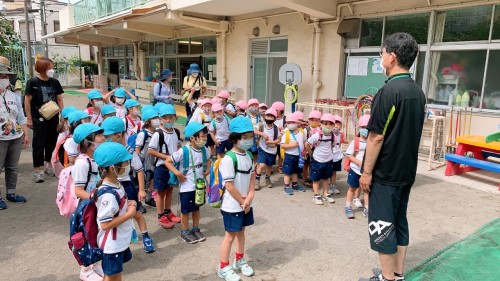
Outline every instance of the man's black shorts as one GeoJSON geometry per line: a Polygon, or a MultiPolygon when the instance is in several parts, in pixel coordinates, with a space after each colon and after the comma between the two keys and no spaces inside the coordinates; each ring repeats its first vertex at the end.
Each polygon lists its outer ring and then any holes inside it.
{"type": "Polygon", "coordinates": [[[369,210],[368,214],[369,230],[371,249],[383,254],[395,254],[397,251],[397,246],[407,246],[409,243],[409,232],[407,216],[407,209],[411,185],[397,186],[391,186],[378,183],[373,183],[369,195],[369,210]]]}

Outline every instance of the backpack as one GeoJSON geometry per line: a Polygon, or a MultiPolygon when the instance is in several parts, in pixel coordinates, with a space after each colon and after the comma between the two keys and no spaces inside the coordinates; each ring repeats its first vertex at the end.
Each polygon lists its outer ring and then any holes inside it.
{"type": "Polygon", "coordinates": [[[83,200],[78,206],[70,219],[70,240],[68,241],[68,245],[79,265],[89,266],[101,260],[103,256],[103,249],[108,238],[110,232],[112,232],[112,239],[116,241],[117,231],[116,227],[110,230],[106,230],[102,243],[99,246],[97,237],[99,230],[97,222],[97,208],[96,203],[99,197],[106,193],[110,193],[114,195],[119,205],[119,210],[114,216],[114,218],[118,216],[126,201],[126,196],[120,198],[119,194],[113,187],[104,185],[103,187],[95,190],[91,193],[91,198],[83,200]]]}
{"type": "MultiPolygon", "coordinates": [[[[166,154],[171,155],[168,149],[168,147],[165,143],[163,130],[160,128],[155,131],[159,134],[159,142],[158,140],[159,146],[158,145],[160,153],[164,144],[166,149],[166,154]]],[[[170,171],[169,174],[169,179],[168,184],[171,185],[178,185],[179,183],[178,179],[177,178],[174,174],[174,173],[170,171]]],[[[157,162],[158,162],[158,158],[151,156],[151,158],[153,161],[152,168],[154,168],[155,167],[157,162]]],[[[180,139],[180,132],[177,128],[173,128],[176,135],[177,135],[179,141],[180,139]]],[[[178,163],[174,163],[175,168],[179,168],[179,164],[178,163]]]]}
{"type": "Polygon", "coordinates": [[[57,142],[55,147],[52,153],[51,159],[51,163],[56,177],[59,178],[59,176],[61,172],[64,168],[68,167],[69,160],[68,155],[63,146],[67,139],[71,138],[73,136],[69,134],[67,136],[61,139],[57,142]]]}
{"type": "MultiPolygon", "coordinates": [[[[216,132],[216,125],[215,118],[211,120],[211,124],[216,132]]],[[[223,114],[225,115],[223,115],[228,124],[228,127],[230,122],[230,121],[227,115],[223,114]]]]}
{"type": "MultiPolygon", "coordinates": [[[[146,142],[146,138],[148,137],[148,133],[147,133],[146,129],[143,128],[143,129],[138,132],[138,133],[134,133],[134,134],[128,137],[127,142],[127,147],[130,153],[132,153],[134,152],[137,145],[136,144],[138,134],[140,133],[144,133],[145,135],[144,142],[146,142]]],[[[141,147],[141,151],[143,150],[144,144],[141,147]]]]}
{"type": "MultiPolygon", "coordinates": [[[[354,155],[352,156],[356,156],[359,151],[360,142],[360,138],[359,137],[355,137],[354,140],[354,155]]],[[[351,162],[348,157],[346,157],[344,163],[344,169],[345,171],[349,171],[350,169],[350,164],[351,162]]]]}
{"type": "MultiPolygon", "coordinates": [[[[289,144],[290,142],[291,135],[290,130],[286,129],[284,133],[285,137],[285,144],[289,144]]],[[[280,151],[280,155],[282,159],[284,159],[285,153],[285,149],[281,148],[280,151]]],[[[300,133],[301,132],[304,136],[305,134],[305,130],[304,132],[303,128],[298,128],[300,133]]]]}
{"type": "MultiPolygon", "coordinates": [[[[225,187],[223,184],[222,176],[219,169],[222,159],[217,159],[212,165],[210,169],[209,184],[207,187],[207,194],[208,202],[212,207],[217,208],[221,208],[223,195],[225,191],[225,187]]],[[[226,155],[230,156],[233,162],[235,173],[241,173],[248,174],[252,171],[244,171],[238,170],[238,164],[237,157],[234,151],[227,151],[226,155]]],[[[250,157],[252,161],[252,168],[253,166],[254,159],[252,153],[248,151],[246,152],[250,157]]]]}
{"type": "Polygon", "coordinates": [[[331,137],[331,139],[329,140],[323,140],[323,135],[325,134],[321,131],[317,132],[319,133],[319,139],[314,146],[315,149],[321,142],[326,141],[324,142],[330,141],[331,143],[331,145],[332,149],[334,147],[334,143],[335,137],[333,133],[330,133],[331,137]]]}
{"type": "MultiPolygon", "coordinates": [[[[190,153],[190,147],[187,146],[189,145],[184,145],[183,147],[182,145],[183,155],[183,167],[182,171],[183,175],[187,175],[188,172],[190,168],[196,169],[198,167],[189,165],[190,153]]],[[[204,170],[206,167],[207,161],[208,161],[205,147],[201,147],[202,155],[202,164],[204,170]]],[[[170,171],[169,185],[175,185],[179,184],[178,178],[174,175],[172,171],[170,171]]],[[[174,165],[178,170],[180,166],[180,163],[174,163],[174,165]]]]}
{"type": "MultiPolygon", "coordinates": [[[[56,204],[58,207],[61,215],[65,217],[70,217],[73,212],[75,211],[78,200],[75,193],[75,188],[73,180],[71,173],[71,167],[66,167],[60,172],[56,197],[56,204]]],[[[89,169],[86,183],[84,187],[86,189],[89,183],[92,172],[92,165],[89,157],[85,157],[89,165],[89,169]]]]}

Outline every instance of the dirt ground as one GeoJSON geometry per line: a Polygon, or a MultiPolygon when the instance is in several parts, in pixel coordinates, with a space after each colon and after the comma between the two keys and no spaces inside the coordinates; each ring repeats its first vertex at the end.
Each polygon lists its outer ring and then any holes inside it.
{"type": "MultiPolygon", "coordinates": [[[[377,254],[369,249],[366,219],[362,215],[362,209],[356,210],[356,220],[347,220],[344,215],[344,205],[347,187],[346,172],[341,172],[338,179],[341,195],[335,196],[336,204],[317,206],[312,203],[312,190],[288,196],[283,193],[280,175],[273,175],[274,188],[257,191],[254,202],[255,225],[247,228],[247,239],[246,256],[256,272],[255,276],[243,280],[356,280],[360,277],[370,275],[371,268],[378,265],[377,254]]],[[[35,184],[32,180],[31,150],[24,150],[21,159],[17,192],[29,198],[27,204],[8,204],[8,209],[0,211],[0,275],[2,280],[78,280],[79,268],[68,247],[68,220],[59,215],[55,202],[57,182],[55,178],[46,178],[45,183],[35,184]]],[[[407,261],[407,268],[413,267],[446,246],[469,235],[482,225],[500,216],[500,192],[488,192],[478,189],[472,184],[463,185],[446,181],[424,171],[419,173],[411,194],[408,215],[410,227],[410,243],[407,261]]],[[[180,225],[171,230],[164,230],[157,225],[155,210],[150,208],[145,216],[157,249],[155,253],[145,254],[141,244],[131,245],[133,260],[124,266],[124,280],[219,280],[214,273],[219,262],[218,251],[224,232],[220,211],[205,205],[202,209],[201,229],[207,236],[207,241],[192,245],[180,241],[180,225]]],[[[66,98],[66,104],[83,106],[86,98],[71,96],[66,98]]],[[[0,188],[5,196],[4,176],[0,175],[0,188]]],[[[174,199],[174,211],[178,212],[177,199],[174,199]]]]}

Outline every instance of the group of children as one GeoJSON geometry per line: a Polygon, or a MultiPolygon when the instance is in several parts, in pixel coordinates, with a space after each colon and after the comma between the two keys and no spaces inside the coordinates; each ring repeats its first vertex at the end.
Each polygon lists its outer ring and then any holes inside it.
{"type": "MultiPolygon", "coordinates": [[[[157,212],[158,225],[169,230],[181,222],[180,238],[191,245],[206,239],[200,228],[200,206],[206,203],[197,190],[205,190],[212,161],[221,158],[219,168],[224,188],[221,207],[225,231],[225,235],[220,250],[220,264],[216,275],[226,280],[241,280],[236,270],[247,276],[253,275],[253,271],[244,258],[245,227],[253,224],[252,203],[255,191],[264,187],[273,188],[270,178],[278,157],[279,172],[284,173],[284,192],[289,195],[307,190],[297,184],[300,175],[306,184],[313,187],[315,204],[334,203],[333,194],[339,192],[335,185],[336,172],[341,171],[343,155],[340,146],[346,142],[341,132],[342,120],[339,116],[312,110],[306,121],[300,111],[284,116],[285,104],[276,101],[270,108],[256,99],[229,103],[229,92],[222,91],[213,99],[200,99],[184,131],[185,145],[178,129],[173,128],[177,118],[175,106],[163,103],[141,106],[134,96],[120,88],[104,95],[94,90],[88,93],[89,105],[85,112],[69,106],[63,109],[59,140],[66,156],[63,165],[71,167],[76,196],[81,200],[91,198],[94,189],[113,187],[122,196],[127,198],[127,204],[120,205],[114,197],[106,194],[97,199],[99,240],[108,229],[116,227],[119,235],[105,244],[102,265],[81,266],[80,280],[120,280],[123,264],[132,258],[129,246],[135,228],[131,218],[135,219],[142,237],[145,253],[155,252],[154,243],[148,233],[147,224],[141,211],[141,202],[147,199],[152,190],[156,191],[154,202],[157,212]],[[173,186],[179,186],[180,208],[180,218],[172,210],[173,186]],[[229,257],[233,243],[236,249],[234,262],[230,266],[229,257]]],[[[351,204],[362,207],[359,197],[359,186],[360,168],[366,145],[368,114],[358,121],[360,136],[351,142],[346,153],[350,161],[350,168],[347,181],[350,186],[348,193],[345,212],[348,218],[354,218],[351,204]]]]}

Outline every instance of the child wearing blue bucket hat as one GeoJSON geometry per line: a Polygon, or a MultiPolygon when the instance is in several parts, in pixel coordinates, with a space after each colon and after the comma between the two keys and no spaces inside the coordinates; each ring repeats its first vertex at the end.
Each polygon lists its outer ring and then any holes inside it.
{"type": "Polygon", "coordinates": [[[126,109],[127,113],[127,114],[123,119],[123,123],[124,121],[126,130],[125,132],[125,141],[128,141],[128,137],[137,133],[141,131],[142,127],[143,124],[142,124],[140,108],[141,104],[136,100],[132,99],[130,99],[126,101],[124,105],[126,109]]]}
{"type": "Polygon", "coordinates": [[[254,163],[252,154],[248,151],[253,144],[254,132],[254,127],[250,119],[246,117],[236,117],[230,121],[230,139],[234,145],[232,150],[225,155],[220,164],[219,169],[223,180],[223,184],[226,190],[223,194],[221,209],[225,231],[225,236],[220,248],[220,263],[217,272],[218,276],[226,280],[241,280],[235,271],[239,271],[246,276],[252,276],[254,272],[244,257],[245,239],[245,228],[254,224],[252,204],[255,191],[255,182],[254,163]],[[233,265],[231,267],[229,259],[232,245],[235,240],[238,241],[233,265]]]}
{"type": "Polygon", "coordinates": [[[98,125],[103,121],[103,118],[101,113],[101,109],[104,105],[104,104],[108,102],[106,98],[106,101],[103,96],[99,90],[94,89],[94,90],[89,91],[87,95],[89,102],[87,106],[86,112],[89,114],[90,122],[91,123],[98,125]]]}
{"type": "Polygon", "coordinates": [[[79,154],[78,143],[74,142],[73,136],[75,129],[80,125],[89,122],[89,117],[86,112],[79,110],[75,110],[77,111],[72,112],[68,115],[69,133],[67,140],[63,143],[64,150],[67,154],[69,163],[67,164],[71,167],[74,163],[76,158],[79,154]]]}
{"type": "Polygon", "coordinates": [[[107,280],[122,280],[123,264],[131,260],[132,256],[129,246],[132,237],[133,227],[133,222],[131,219],[136,215],[136,202],[133,200],[128,200],[124,188],[120,183],[119,178],[127,174],[130,168],[129,160],[133,157],[124,146],[120,144],[111,142],[107,142],[98,147],[95,153],[95,160],[101,169],[102,180],[99,185],[98,190],[104,193],[97,198],[96,206],[97,208],[97,223],[99,228],[98,239],[98,245],[102,245],[106,236],[106,233],[113,228],[116,228],[116,237],[107,237],[103,249],[102,268],[107,280]],[[121,199],[117,200],[116,194],[121,199]]]}
{"type": "Polygon", "coordinates": [[[205,203],[204,190],[206,183],[205,179],[208,175],[211,164],[210,157],[210,151],[204,148],[208,137],[208,131],[207,127],[197,122],[191,122],[185,128],[185,134],[190,143],[185,145],[172,154],[171,157],[167,157],[165,166],[179,179],[179,186],[182,230],[181,231],[181,239],[190,244],[204,241],[206,238],[199,228],[200,214],[199,207],[205,203]],[[192,218],[192,228],[189,230],[189,221],[190,213],[192,218]],[[197,197],[197,190],[201,190],[200,196],[197,197]],[[174,164],[179,165],[178,168],[174,164]]]}
{"type": "Polygon", "coordinates": [[[58,142],[62,139],[69,135],[69,131],[68,116],[71,113],[78,110],[76,107],[70,106],[65,106],[61,112],[61,117],[62,121],[58,126],[57,130],[59,134],[57,140],[58,142]]]}
{"type": "Polygon", "coordinates": [[[105,100],[109,98],[109,103],[114,107],[116,111],[116,115],[120,118],[124,118],[126,116],[127,112],[125,106],[125,102],[128,98],[129,99],[137,100],[137,97],[132,94],[128,91],[123,88],[116,88],[104,96],[105,100]]]}
{"type": "Polygon", "coordinates": [[[116,116],[116,110],[112,105],[108,104],[105,104],[101,109],[101,114],[103,118],[103,121],[107,119],[109,117],[116,116]]]}

